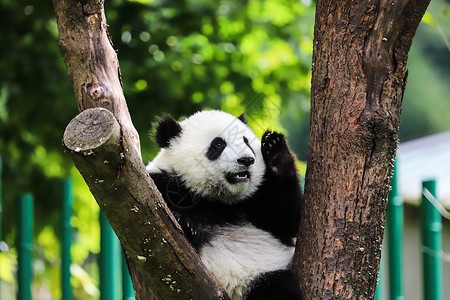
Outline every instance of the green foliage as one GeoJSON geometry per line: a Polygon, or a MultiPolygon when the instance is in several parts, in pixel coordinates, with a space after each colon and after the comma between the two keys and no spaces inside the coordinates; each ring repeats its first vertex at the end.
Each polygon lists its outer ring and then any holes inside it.
{"type": "Polygon", "coordinates": [[[424,17],[423,15],[422,22],[424,22],[432,26],[436,26],[436,22],[433,17],[429,12],[425,12],[424,17]]]}
{"type": "MultiPolygon", "coordinates": [[[[124,88],[133,120],[139,132],[146,132],[155,114],[166,112],[178,118],[188,115],[196,110],[207,108],[221,108],[236,114],[246,111],[251,120],[253,110],[264,110],[268,101],[276,103],[279,110],[291,101],[309,101],[309,63],[312,52],[312,8],[306,8],[296,1],[250,1],[247,5],[239,1],[189,1],[181,3],[177,1],[151,1],[148,6],[139,1],[125,3],[114,1],[107,3],[106,11],[110,26],[110,33],[119,53],[124,83],[124,88]]],[[[148,160],[155,154],[150,139],[142,138],[144,160],[148,160]]],[[[269,127],[277,128],[278,120],[274,118],[268,122],[269,127]]]]}
{"type": "Polygon", "coordinates": [[[450,6],[444,1],[432,1],[426,12],[418,29],[411,49],[409,54],[408,65],[409,72],[407,87],[405,91],[403,103],[403,110],[400,125],[400,141],[403,141],[438,132],[446,131],[450,129],[450,120],[446,112],[450,111],[450,87],[449,83],[450,73],[450,42],[450,20],[448,13],[450,6]]]}

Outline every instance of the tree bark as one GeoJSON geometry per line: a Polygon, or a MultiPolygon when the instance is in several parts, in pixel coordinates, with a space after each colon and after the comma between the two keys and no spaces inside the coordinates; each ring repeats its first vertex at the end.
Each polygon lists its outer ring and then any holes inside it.
{"type": "Polygon", "coordinates": [[[140,154],[140,145],[139,136],[132,123],[123,93],[118,58],[107,33],[107,25],[103,6],[104,0],[87,0],[83,1],[69,0],[53,0],[58,25],[59,37],[59,47],[67,68],[74,90],[80,112],[86,109],[96,107],[103,107],[109,109],[116,117],[124,132],[130,139],[132,147],[140,154]]]}
{"type": "Polygon", "coordinates": [[[106,24],[102,0],[83,1],[69,0],[53,0],[60,36],[59,46],[67,67],[81,114],[71,121],[64,134],[64,144],[95,198],[120,240],[125,251],[137,299],[229,299],[217,282],[207,271],[196,253],[184,236],[146,170],[140,155],[139,137],[131,121],[122,90],[119,65],[116,54],[107,35],[106,24]]]}
{"type": "Polygon", "coordinates": [[[294,263],[306,299],[372,299],[375,293],[381,250],[387,200],[397,145],[398,131],[403,93],[405,88],[407,75],[406,67],[407,57],[416,29],[430,1],[397,1],[317,1],[314,41],[311,98],[311,124],[303,211],[294,263]]]}

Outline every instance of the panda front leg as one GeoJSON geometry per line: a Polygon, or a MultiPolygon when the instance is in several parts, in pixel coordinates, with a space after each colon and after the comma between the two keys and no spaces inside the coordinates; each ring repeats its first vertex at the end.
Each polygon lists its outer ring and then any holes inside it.
{"type": "Polygon", "coordinates": [[[275,132],[266,131],[261,140],[261,150],[266,168],[264,179],[257,193],[253,199],[249,212],[253,223],[259,227],[269,231],[286,245],[293,245],[293,241],[297,234],[300,217],[300,209],[302,194],[299,178],[295,164],[295,156],[289,147],[286,139],[283,134],[275,132]]]}
{"type": "MultiPolygon", "coordinates": [[[[261,150],[266,168],[265,178],[261,186],[258,194],[253,203],[252,212],[255,225],[266,229],[284,244],[288,246],[294,246],[294,239],[297,235],[300,218],[300,209],[302,198],[302,192],[298,173],[295,164],[295,156],[289,147],[288,143],[284,135],[276,132],[266,131],[261,140],[261,150]]],[[[244,300],[301,300],[302,297],[298,282],[291,268],[281,269],[273,271],[261,274],[251,282],[244,296],[244,300]]]]}

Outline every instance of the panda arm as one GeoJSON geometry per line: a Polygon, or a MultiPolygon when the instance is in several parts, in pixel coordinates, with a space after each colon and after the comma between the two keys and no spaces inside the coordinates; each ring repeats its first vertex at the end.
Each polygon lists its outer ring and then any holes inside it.
{"type": "Polygon", "coordinates": [[[297,236],[298,227],[300,219],[300,208],[302,196],[302,192],[299,178],[295,164],[295,156],[289,147],[286,139],[283,134],[268,131],[262,136],[261,149],[266,167],[265,178],[253,200],[249,212],[253,222],[257,226],[269,231],[286,244],[292,243],[292,239],[297,236]]]}
{"type": "Polygon", "coordinates": [[[181,184],[181,180],[177,176],[170,172],[163,171],[156,173],[149,173],[162,195],[163,198],[181,227],[186,237],[195,249],[197,250],[210,239],[210,233],[208,229],[208,224],[216,222],[208,219],[204,216],[214,215],[210,210],[210,214],[208,214],[208,208],[204,208],[201,203],[196,203],[202,200],[195,199],[192,193],[181,184]]]}

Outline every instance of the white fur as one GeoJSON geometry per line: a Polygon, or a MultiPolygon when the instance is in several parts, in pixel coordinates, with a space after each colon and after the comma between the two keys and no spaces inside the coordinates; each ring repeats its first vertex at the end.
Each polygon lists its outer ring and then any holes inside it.
{"type": "Polygon", "coordinates": [[[243,294],[250,281],[259,275],[263,273],[287,268],[291,262],[294,251],[294,247],[288,247],[282,244],[269,233],[257,228],[250,224],[244,225],[223,227],[214,231],[215,234],[211,241],[202,247],[199,254],[206,267],[221,284],[224,288],[232,300],[242,299],[243,294]]]}
{"type": "Polygon", "coordinates": [[[263,179],[265,168],[261,152],[261,145],[258,137],[248,126],[230,114],[220,111],[201,111],[180,122],[182,134],[170,141],[170,147],[161,150],[155,159],[147,165],[147,172],[154,173],[164,171],[174,171],[181,176],[188,186],[196,192],[204,196],[218,198],[225,203],[230,203],[247,198],[255,192],[263,179]],[[243,171],[244,167],[237,163],[237,159],[244,156],[253,157],[256,162],[249,166],[250,177],[249,181],[231,185],[225,178],[225,174],[243,171]],[[226,141],[227,145],[220,157],[216,160],[212,161],[206,157],[207,150],[215,137],[220,137],[226,141]],[[243,136],[247,138],[254,152],[244,143],[243,136]]]}

